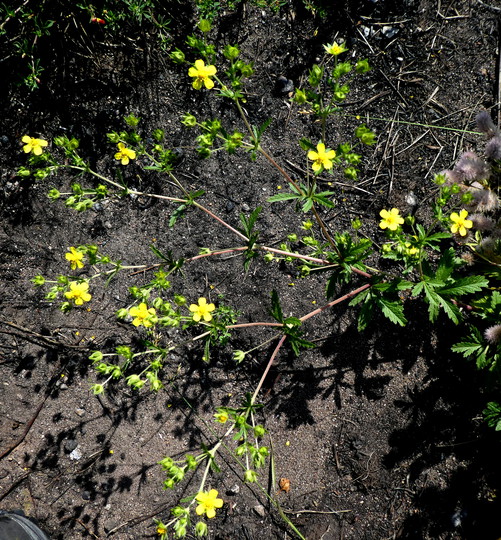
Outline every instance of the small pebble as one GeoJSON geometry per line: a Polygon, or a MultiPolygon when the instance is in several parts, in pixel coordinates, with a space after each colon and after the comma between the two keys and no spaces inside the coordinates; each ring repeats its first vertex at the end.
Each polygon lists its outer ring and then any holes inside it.
{"type": "Polygon", "coordinates": [[[227,495],[235,495],[239,493],[240,491],[240,487],[237,483],[227,490],[227,495]]]}
{"type": "Polygon", "coordinates": [[[279,76],[276,82],[276,89],[278,93],[282,95],[286,95],[294,91],[294,84],[292,80],[290,80],[283,76],[279,76]]]}
{"type": "Polygon", "coordinates": [[[253,507],[254,512],[259,516],[263,518],[264,518],[266,514],[266,510],[264,506],[262,505],[257,505],[253,507]]]}
{"type": "Polygon", "coordinates": [[[250,207],[245,203],[242,204],[242,209],[244,212],[248,212],[250,209],[250,207]]]}
{"type": "Polygon", "coordinates": [[[75,411],[76,414],[80,417],[82,417],[85,413],[86,412],[85,409],[79,408],[78,407],[75,411]]]}
{"type": "Polygon", "coordinates": [[[106,520],[103,525],[104,529],[105,532],[108,533],[112,530],[116,528],[119,524],[115,520],[109,519],[111,520],[106,520]]]}
{"type": "Polygon", "coordinates": [[[90,492],[85,490],[83,492],[82,490],[82,495],[81,495],[83,500],[90,500],[91,496],[90,492]]]}
{"type": "Polygon", "coordinates": [[[382,30],[381,30],[384,36],[389,39],[393,38],[399,31],[399,30],[400,29],[389,26],[383,26],[382,30]]]}
{"type": "Polygon", "coordinates": [[[80,450],[77,448],[71,452],[69,456],[71,460],[79,460],[82,458],[82,454],[80,450]]]}

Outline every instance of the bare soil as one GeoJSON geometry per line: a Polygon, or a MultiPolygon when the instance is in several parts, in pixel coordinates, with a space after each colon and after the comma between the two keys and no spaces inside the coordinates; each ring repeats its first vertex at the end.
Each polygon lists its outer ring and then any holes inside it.
{"type": "MultiPolygon", "coordinates": [[[[210,366],[201,361],[202,351],[195,346],[172,358],[164,376],[172,381],[161,393],[134,392],[120,383],[97,399],[88,388],[97,379],[88,362],[88,351],[136,342],[142,334],[114,317],[116,310],[129,304],[128,285],[147,283],[151,275],[121,275],[109,287],[95,292],[90,311],[76,310],[65,316],[29,282],[36,275],[53,276],[65,270],[64,254],[69,246],[92,243],[125,264],[155,264],[149,243],[182,258],[197,254],[200,247],[221,248],[235,245],[235,237],[207,217],[193,211],[173,230],[166,225],[173,209],[164,203],[111,197],[97,208],[79,215],[46,198],[47,189],[72,182],[66,172],[40,183],[16,177],[16,169],[25,162],[19,139],[28,132],[49,140],[62,133],[79,138],[83,155],[104,175],[116,170],[105,133],[122,128],[122,117],[131,113],[140,117],[143,133],[162,127],[171,147],[183,148],[183,158],[174,172],[192,189],[205,189],[203,203],[236,227],[239,215],[262,205],[264,209],[259,222],[263,243],[278,243],[297,228],[303,218],[288,205],[266,203],[284,181],[261,158],[254,164],[246,153],[200,159],[193,148],[193,133],[179,122],[185,111],[243,129],[235,111],[214,94],[193,91],[184,66],[174,65],[145,30],[122,41],[93,26],[82,42],[58,43],[44,51],[46,70],[39,90],[31,94],[10,84],[3,87],[4,109],[0,125],[0,273],[1,285],[0,330],[0,508],[25,510],[55,539],[155,538],[154,517],[168,521],[170,508],[196,488],[197,477],[173,492],[162,490],[163,474],[157,463],[164,456],[181,456],[214,438],[206,426],[218,405],[237,406],[256,385],[273,349],[258,353],[236,368],[229,348],[214,354],[210,366]]],[[[495,539],[499,537],[500,437],[484,425],[480,416],[486,400],[480,374],[449,350],[462,331],[443,320],[431,326],[424,305],[410,301],[406,308],[409,324],[403,330],[378,317],[364,334],[357,331],[356,310],[343,304],[308,321],[305,337],[319,346],[296,357],[284,348],[261,393],[263,420],[272,440],[277,477],[290,479],[291,491],[277,493],[283,509],[308,540],[367,539],[495,539]]],[[[482,148],[481,136],[432,126],[474,131],[474,115],[484,107],[497,115],[499,12],[473,0],[358,1],[345,3],[326,19],[315,18],[298,6],[287,5],[277,15],[242,3],[237,11],[222,13],[213,32],[217,47],[238,42],[244,59],[254,61],[256,72],[249,85],[246,109],[254,125],[273,118],[262,144],[295,177],[303,164],[297,141],[302,135],[318,140],[318,126],[289,106],[289,99],[277,91],[276,80],[282,74],[299,86],[327,42],[344,37],[355,58],[368,58],[374,70],[356,82],[346,112],[361,115],[378,134],[378,143],[366,154],[360,181],[333,183],[337,207],[324,215],[332,232],[347,230],[355,216],[363,219],[362,233],[380,242],[376,226],[379,209],[393,205],[406,211],[411,190],[418,201],[417,215],[434,192],[433,174],[451,165],[462,150],[482,148]]],[[[203,295],[217,302],[219,294],[242,313],[241,321],[269,320],[270,291],[278,290],[286,314],[303,315],[326,299],[322,277],[301,280],[296,267],[256,261],[245,274],[240,258],[209,258],[190,264],[173,281],[173,290],[193,300],[203,295]]],[[[222,511],[210,523],[210,538],[222,540],[295,538],[257,488],[243,483],[233,461],[222,453],[221,472],[210,480],[226,501],[222,511]]],[[[162,194],[173,194],[165,179],[134,164],[124,172],[131,187],[162,194]]],[[[173,11],[173,40],[180,47],[196,22],[189,6],[173,11]]],[[[328,141],[350,138],[355,121],[347,115],[328,125],[328,141]]],[[[269,335],[264,331],[234,333],[233,348],[248,349],[269,335]]]]}

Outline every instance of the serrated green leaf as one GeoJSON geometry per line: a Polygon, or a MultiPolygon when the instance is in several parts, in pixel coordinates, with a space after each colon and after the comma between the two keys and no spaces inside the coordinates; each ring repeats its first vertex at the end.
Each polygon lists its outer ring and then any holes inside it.
{"type": "Polygon", "coordinates": [[[307,213],[313,206],[313,201],[311,198],[307,198],[302,207],[302,211],[305,213],[307,213]]]}
{"type": "Polygon", "coordinates": [[[459,309],[453,303],[439,295],[438,296],[440,305],[451,320],[456,324],[458,324],[462,317],[459,309]]]}
{"type": "Polygon", "coordinates": [[[390,301],[384,298],[378,298],[377,303],[380,308],[385,316],[392,322],[401,326],[406,326],[407,320],[404,315],[403,306],[400,302],[396,301],[390,301]]]}
{"type": "Polygon", "coordinates": [[[366,289],[358,294],[350,301],[349,306],[354,306],[365,300],[368,294],[370,294],[370,290],[366,289]]]}
{"type": "Polygon", "coordinates": [[[299,194],[293,193],[280,193],[268,198],[267,201],[271,203],[276,202],[290,200],[296,199],[300,199],[303,197],[299,194]]]}
{"type": "Polygon", "coordinates": [[[374,310],[374,303],[371,298],[363,304],[358,317],[358,331],[363,331],[367,327],[369,323],[372,318],[374,310]]]}
{"type": "Polygon", "coordinates": [[[274,289],[271,294],[271,314],[275,319],[278,322],[282,323],[283,321],[283,314],[278,294],[274,289]]]}
{"type": "Polygon", "coordinates": [[[451,350],[456,353],[461,354],[466,358],[471,356],[477,352],[482,349],[482,345],[478,343],[470,342],[462,342],[454,344],[451,348],[451,350]]]}
{"type": "Polygon", "coordinates": [[[483,288],[487,287],[489,283],[483,276],[469,276],[467,277],[458,279],[454,281],[451,285],[443,287],[439,291],[441,295],[454,296],[458,296],[470,293],[478,292],[483,288]]]}

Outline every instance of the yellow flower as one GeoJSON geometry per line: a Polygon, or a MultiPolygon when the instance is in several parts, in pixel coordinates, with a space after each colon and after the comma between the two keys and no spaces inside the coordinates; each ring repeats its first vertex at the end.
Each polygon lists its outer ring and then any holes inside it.
{"type": "Polygon", "coordinates": [[[459,214],[455,213],[455,212],[450,215],[450,218],[453,223],[451,227],[451,232],[454,234],[458,233],[462,236],[466,236],[467,230],[473,226],[473,222],[467,219],[468,213],[466,210],[462,209],[459,214]]]}
{"type": "Polygon", "coordinates": [[[388,229],[392,231],[396,231],[399,226],[404,223],[404,219],[399,215],[399,211],[397,208],[393,208],[389,211],[384,209],[380,211],[380,215],[382,219],[379,225],[381,229],[388,229]]]}
{"type": "Polygon", "coordinates": [[[73,271],[77,268],[82,268],[84,265],[82,261],[84,256],[85,255],[81,252],[77,251],[75,247],[70,247],[69,252],[65,254],[65,258],[70,262],[71,268],[73,271]]]}
{"type": "Polygon", "coordinates": [[[213,303],[207,304],[207,300],[204,298],[198,298],[198,305],[192,303],[189,307],[189,311],[193,312],[193,320],[198,323],[202,318],[206,322],[212,321],[212,315],[209,313],[215,310],[215,306],[213,303]]]}
{"type": "Polygon", "coordinates": [[[214,87],[214,82],[209,78],[215,75],[217,71],[216,67],[212,65],[205,66],[205,64],[203,60],[200,59],[195,61],[194,66],[190,67],[188,73],[190,77],[194,77],[194,80],[192,84],[193,88],[197,90],[201,89],[203,85],[209,90],[214,87]]]}
{"type": "Polygon", "coordinates": [[[65,297],[69,300],[73,300],[76,306],[83,305],[84,302],[90,302],[91,296],[88,292],[89,286],[88,282],[82,282],[80,283],[73,281],[69,283],[70,290],[65,293],[65,297]]]}
{"type": "Polygon", "coordinates": [[[347,51],[347,49],[344,44],[339,45],[335,42],[331,43],[333,44],[328,44],[323,46],[326,52],[334,56],[337,56],[346,51],[347,51]]]}
{"type": "Polygon", "coordinates": [[[417,255],[419,252],[418,247],[417,249],[414,245],[413,247],[410,242],[405,242],[405,254],[408,256],[412,256],[410,257],[417,255]]]}
{"type": "Polygon", "coordinates": [[[156,311],[153,307],[148,309],[146,303],[140,303],[139,306],[134,306],[129,310],[129,314],[133,317],[135,317],[132,324],[137,327],[141,325],[145,327],[151,327],[156,321],[156,311]]]}
{"type": "Polygon", "coordinates": [[[214,416],[217,422],[224,424],[225,423],[228,421],[229,417],[227,412],[220,412],[215,414],[214,415],[214,416]]]}
{"type": "Polygon", "coordinates": [[[136,152],[126,147],[125,144],[120,142],[117,146],[119,151],[115,154],[115,159],[120,160],[122,165],[127,165],[131,159],[136,159],[136,152]]]}
{"type": "Polygon", "coordinates": [[[26,144],[23,146],[23,150],[26,154],[31,152],[37,156],[41,155],[43,152],[43,147],[46,147],[48,144],[48,142],[42,139],[34,138],[26,135],[22,137],[22,142],[26,144]]]}
{"type": "Polygon", "coordinates": [[[317,144],[317,151],[310,150],[307,155],[308,159],[313,160],[312,168],[315,173],[320,173],[324,169],[332,169],[333,165],[332,161],[336,156],[336,151],[329,149],[326,150],[324,143],[321,142],[317,144]]]}
{"type": "Polygon", "coordinates": [[[202,515],[205,513],[209,519],[214,518],[216,514],[215,509],[223,506],[224,500],[217,498],[218,490],[212,489],[208,492],[200,492],[196,495],[195,499],[199,504],[196,508],[196,515],[202,515]]]}

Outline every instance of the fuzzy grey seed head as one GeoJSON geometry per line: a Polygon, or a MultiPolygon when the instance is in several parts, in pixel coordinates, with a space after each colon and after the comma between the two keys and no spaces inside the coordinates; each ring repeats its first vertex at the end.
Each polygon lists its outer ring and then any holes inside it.
{"type": "Polygon", "coordinates": [[[480,213],[476,213],[468,216],[468,217],[473,223],[473,228],[477,230],[484,231],[489,231],[494,228],[496,224],[494,220],[480,213]]]}
{"type": "Polygon", "coordinates": [[[460,184],[464,181],[463,180],[462,176],[457,171],[448,169],[441,172],[441,174],[445,176],[446,181],[446,185],[460,184]]]}
{"type": "Polygon", "coordinates": [[[480,244],[476,247],[476,251],[480,254],[487,257],[492,255],[494,254],[495,244],[495,240],[491,237],[487,237],[482,240],[480,244]]]}
{"type": "Polygon", "coordinates": [[[501,339],[501,325],[495,325],[490,327],[485,330],[484,335],[485,338],[489,343],[494,344],[498,343],[501,339]]]}
{"type": "Polygon", "coordinates": [[[470,181],[481,180],[489,178],[490,174],[490,167],[485,161],[472,152],[465,152],[458,161],[454,169],[456,173],[465,180],[470,181]]]}
{"type": "Polygon", "coordinates": [[[466,206],[469,211],[482,212],[490,212],[496,210],[499,206],[499,198],[494,192],[489,189],[482,189],[470,188],[469,191],[473,194],[473,199],[471,203],[466,206]]]}
{"type": "Polygon", "coordinates": [[[487,136],[492,137],[498,133],[498,130],[491,118],[490,114],[486,111],[482,111],[478,113],[475,119],[477,127],[480,131],[486,134],[487,136]]]}
{"type": "Polygon", "coordinates": [[[496,160],[501,160],[501,136],[498,135],[490,139],[486,145],[485,150],[486,156],[491,159],[496,160]]]}

